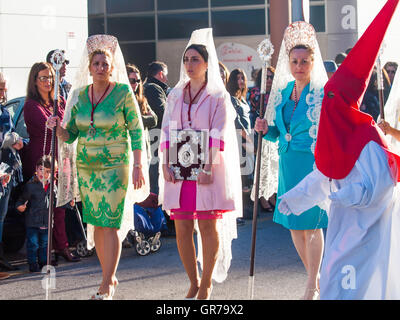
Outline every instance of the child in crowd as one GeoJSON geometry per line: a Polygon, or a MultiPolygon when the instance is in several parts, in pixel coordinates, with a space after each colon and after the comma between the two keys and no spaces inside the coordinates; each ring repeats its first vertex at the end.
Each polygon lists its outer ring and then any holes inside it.
{"type": "Polygon", "coordinates": [[[44,156],[37,161],[35,175],[26,183],[20,196],[16,203],[16,207],[19,212],[25,212],[25,217],[27,244],[27,256],[30,272],[40,272],[43,266],[47,264],[48,227],[48,217],[50,193],[51,156],[44,156]]]}

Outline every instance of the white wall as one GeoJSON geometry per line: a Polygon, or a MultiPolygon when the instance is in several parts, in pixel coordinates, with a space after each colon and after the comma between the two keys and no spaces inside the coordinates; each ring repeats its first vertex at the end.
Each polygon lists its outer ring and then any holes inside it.
{"type": "MultiPolygon", "coordinates": [[[[393,16],[390,24],[387,31],[384,41],[384,46],[382,60],[383,64],[388,61],[395,61],[400,63],[400,54],[399,56],[400,48],[400,7],[399,5],[393,16]]],[[[359,37],[360,37],[382,8],[387,1],[385,0],[358,0],[358,17],[359,15],[358,29],[359,37]]]]}
{"type": "MultiPolygon", "coordinates": [[[[319,42],[324,60],[325,59],[334,60],[337,54],[341,52],[345,52],[348,48],[352,47],[358,38],[357,28],[358,30],[357,21],[358,20],[357,13],[357,0],[326,0],[326,34],[319,34],[319,41],[322,40],[322,42],[319,42]]],[[[370,0],[361,0],[365,2],[370,0]]]]}
{"type": "Polygon", "coordinates": [[[66,49],[70,62],[66,76],[67,80],[73,79],[88,34],[87,19],[87,0],[80,0],[0,0],[0,70],[5,73],[9,80],[9,90],[8,95],[9,99],[25,95],[28,75],[31,67],[35,62],[45,61],[47,53],[53,49],[66,49]]]}

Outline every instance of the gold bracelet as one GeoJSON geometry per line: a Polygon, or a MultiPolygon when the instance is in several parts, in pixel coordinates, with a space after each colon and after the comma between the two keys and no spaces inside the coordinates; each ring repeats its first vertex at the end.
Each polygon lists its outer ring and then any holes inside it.
{"type": "Polygon", "coordinates": [[[141,169],[142,168],[142,164],[134,164],[134,168],[140,168],[141,169]]]}

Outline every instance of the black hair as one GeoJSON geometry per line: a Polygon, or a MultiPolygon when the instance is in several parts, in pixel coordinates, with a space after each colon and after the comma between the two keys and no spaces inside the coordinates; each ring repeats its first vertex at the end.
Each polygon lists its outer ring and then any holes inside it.
{"type": "MultiPolygon", "coordinates": [[[[51,167],[51,156],[47,155],[45,155],[43,156],[37,160],[36,165],[36,167],[42,166],[42,164],[44,168],[50,169],[51,167]]],[[[57,165],[55,160],[55,166],[57,165]]]]}
{"type": "Polygon", "coordinates": [[[201,55],[205,62],[208,62],[208,52],[206,48],[206,46],[199,44],[191,44],[191,45],[187,47],[184,53],[184,56],[189,49],[193,49],[195,50],[201,55]]]}
{"type": "Polygon", "coordinates": [[[147,77],[153,77],[159,73],[161,71],[163,71],[167,69],[167,65],[164,63],[160,61],[153,61],[148,65],[147,72],[147,77]]]}

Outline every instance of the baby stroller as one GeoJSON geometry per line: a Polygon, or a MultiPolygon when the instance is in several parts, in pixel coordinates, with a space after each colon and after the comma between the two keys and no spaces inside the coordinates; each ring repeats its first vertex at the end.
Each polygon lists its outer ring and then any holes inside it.
{"type": "Polygon", "coordinates": [[[151,194],[144,202],[134,204],[134,220],[135,230],[131,230],[131,234],[134,238],[134,244],[136,251],[139,255],[144,256],[151,252],[155,252],[159,250],[161,246],[161,241],[160,239],[162,231],[167,230],[166,220],[163,212],[160,206],[158,206],[157,195],[151,194]]]}
{"type": "Polygon", "coordinates": [[[84,239],[83,239],[77,243],[76,248],[76,253],[81,257],[89,257],[93,255],[95,251],[95,247],[90,250],[87,248],[87,244],[86,231],[83,225],[79,208],[77,203],[75,203],[74,210],[76,214],[77,219],[84,239]]]}

